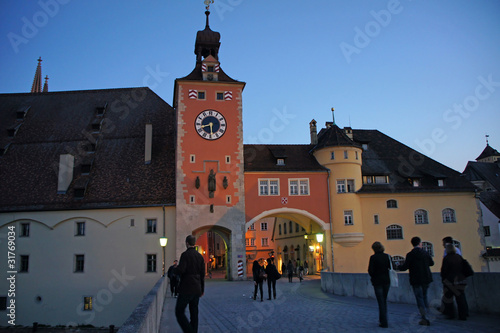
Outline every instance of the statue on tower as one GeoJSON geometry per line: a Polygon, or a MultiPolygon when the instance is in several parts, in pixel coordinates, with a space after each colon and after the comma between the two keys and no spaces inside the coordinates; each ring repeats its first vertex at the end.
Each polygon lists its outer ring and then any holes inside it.
{"type": "Polygon", "coordinates": [[[206,6],[206,10],[209,11],[210,4],[214,3],[214,0],[205,0],[204,3],[206,6]]]}
{"type": "Polygon", "coordinates": [[[208,177],[208,182],[209,198],[213,198],[214,197],[214,193],[216,189],[216,176],[212,168],[208,177]]]}

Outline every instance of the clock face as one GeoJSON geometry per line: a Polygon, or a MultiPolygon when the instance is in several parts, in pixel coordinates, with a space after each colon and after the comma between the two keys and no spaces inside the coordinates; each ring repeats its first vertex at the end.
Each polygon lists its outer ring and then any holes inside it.
{"type": "Polygon", "coordinates": [[[195,128],[198,134],[203,138],[209,140],[215,140],[221,137],[225,134],[226,128],[226,121],[223,115],[217,111],[213,110],[205,110],[198,115],[195,120],[195,128]]]}

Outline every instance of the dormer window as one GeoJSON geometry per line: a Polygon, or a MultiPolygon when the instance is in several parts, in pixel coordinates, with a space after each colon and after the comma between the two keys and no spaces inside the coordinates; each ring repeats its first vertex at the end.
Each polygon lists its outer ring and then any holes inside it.
{"type": "Polygon", "coordinates": [[[412,180],[413,182],[413,187],[419,187],[420,185],[420,180],[418,179],[414,179],[412,180]]]}
{"type": "Polygon", "coordinates": [[[439,187],[443,187],[444,185],[444,179],[438,179],[438,185],[439,187]]]}
{"type": "Polygon", "coordinates": [[[207,68],[207,72],[214,72],[214,66],[212,65],[208,65],[207,68]]]}
{"type": "Polygon", "coordinates": [[[25,116],[26,113],[23,111],[17,111],[16,114],[16,119],[19,120],[23,120],[25,116]]]}
{"type": "Polygon", "coordinates": [[[285,165],[285,160],[282,158],[278,158],[277,161],[277,165],[281,165],[281,166],[285,165]]]}

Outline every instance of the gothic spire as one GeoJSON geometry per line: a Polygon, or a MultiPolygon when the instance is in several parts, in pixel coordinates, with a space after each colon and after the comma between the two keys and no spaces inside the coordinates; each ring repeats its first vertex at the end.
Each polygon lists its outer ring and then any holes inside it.
{"type": "Polygon", "coordinates": [[[31,90],[31,93],[37,93],[42,92],[42,83],[41,64],[42,60],[39,56],[38,63],[35,74],[31,90]]]}

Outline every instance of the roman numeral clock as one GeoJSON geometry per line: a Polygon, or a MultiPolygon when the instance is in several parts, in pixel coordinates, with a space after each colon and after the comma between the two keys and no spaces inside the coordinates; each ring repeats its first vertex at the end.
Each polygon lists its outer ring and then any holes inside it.
{"type": "Polygon", "coordinates": [[[226,131],[227,124],[224,116],[220,112],[213,110],[206,110],[197,115],[195,122],[195,128],[197,133],[203,138],[209,140],[214,140],[218,139],[223,136],[226,131]]]}

